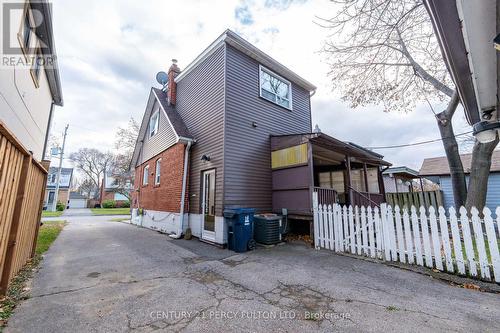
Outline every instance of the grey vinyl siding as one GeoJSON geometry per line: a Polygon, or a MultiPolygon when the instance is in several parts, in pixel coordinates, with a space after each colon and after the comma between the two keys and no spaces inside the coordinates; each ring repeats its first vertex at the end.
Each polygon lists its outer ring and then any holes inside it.
{"type": "Polygon", "coordinates": [[[160,105],[156,99],[151,113],[148,118],[147,123],[146,132],[144,136],[144,142],[142,148],[143,149],[139,163],[139,165],[147,161],[153,157],[159,154],[177,142],[177,137],[164,112],[160,109],[160,105]],[[159,122],[158,131],[153,137],[149,138],[149,120],[156,111],[159,111],[159,122]]]}
{"type": "MultiPolygon", "coordinates": [[[[490,173],[488,180],[488,187],[486,199],[486,205],[493,213],[500,205],[500,173],[490,173]]],[[[444,207],[447,208],[454,206],[454,199],[452,185],[450,176],[440,176],[440,187],[442,191],[443,195],[443,199],[444,207]]],[[[467,185],[469,182],[469,177],[467,174],[466,179],[467,185]]]]}
{"type": "Polygon", "coordinates": [[[289,110],[259,97],[259,63],[251,58],[228,45],[226,49],[226,75],[225,144],[224,193],[224,207],[251,207],[263,211],[272,211],[272,185],[270,135],[311,132],[310,96],[308,91],[292,83],[293,110],[289,110]],[[257,123],[257,128],[252,126],[253,121],[257,123]]]}
{"type": "Polygon", "coordinates": [[[224,44],[188,74],[177,83],[177,97],[176,110],[183,119],[191,134],[197,140],[191,150],[189,182],[189,213],[200,213],[201,182],[200,175],[203,170],[216,169],[216,215],[221,216],[223,207],[224,154],[223,150],[224,130],[224,75],[225,47],[224,44]],[[211,160],[207,162],[200,161],[203,155],[210,156],[211,160]]]}

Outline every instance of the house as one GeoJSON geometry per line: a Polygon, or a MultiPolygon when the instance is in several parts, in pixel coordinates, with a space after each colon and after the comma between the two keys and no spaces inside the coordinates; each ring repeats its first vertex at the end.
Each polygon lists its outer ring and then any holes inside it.
{"type": "MultiPolygon", "coordinates": [[[[424,176],[427,178],[440,185],[443,195],[444,207],[446,208],[454,206],[454,200],[449,167],[446,156],[441,157],[429,158],[424,160],[419,172],[420,176],[424,176]]],[[[500,205],[500,150],[494,150],[491,161],[490,174],[488,178],[488,187],[486,199],[486,206],[493,211],[500,205]]],[[[472,155],[472,154],[464,154],[460,155],[466,176],[466,181],[468,184],[472,155]]]]}
{"type": "Polygon", "coordinates": [[[473,134],[479,142],[485,143],[494,141],[500,128],[500,115],[498,107],[498,97],[500,90],[497,65],[500,46],[500,36],[498,32],[499,13],[497,9],[498,5],[496,1],[468,1],[456,0],[452,1],[432,0],[424,0],[423,2],[430,16],[443,56],[460,99],[468,123],[473,126],[473,134]]]}
{"type": "MultiPolygon", "coordinates": [[[[59,189],[57,197],[57,202],[63,203],[66,207],[68,206],[70,190],[73,176],[73,168],[61,168],[61,173],[59,181],[59,189]]],[[[55,167],[50,167],[47,179],[44,202],[44,207],[46,208],[51,207],[55,199],[56,188],[57,182],[57,176],[59,168],[55,167]]]]}
{"type": "Polygon", "coordinates": [[[2,23],[0,27],[2,39],[0,70],[0,158],[2,164],[0,170],[0,196],[2,211],[0,222],[3,237],[0,243],[0,295],[4,295],[10,282],[28,260],[34,256],[35,247],[46,185],[49,162],[44,160],[54,107],[63,105],[61,86],[53,33],[51,4],[46,0],[34,1],[12,1],[2,0],[0,4],[2,11],[2,23]]]}
{"type": "MultiPolygon", "coordinates": [[[[118,193],[122,191],[118,191],[119,186],[118,183],[114,177],[110,175],[106,175],[103,179],[101,184],[99,202],[102,208],[103,202],[111,200],[115,201],[116,207],[128,206],[130,201],[128,197],[123,193],[118,193]]],[[[129,193],[130,193],[132,189],[132,184],[128,184],[124,190],[129,193]]]]}
{"type": "MultiPolygon", "coordinates": [[[[382,174],[383,174],[384,185],[386,193],[402,193],[413,192],[414,179],[420,179],[418,171],[412,169],[405,166],[401,166],[399,167],[391,167],[384,170],[382,174]]],[[[418,183],[423,186],[422,182],[418,183]]]]}
{"type": "MultiPolygon", "coordinates": [[[[3,65],[0,71],[0,120],[3,126],[29,151],[33,153],[33,158],[39,162],[43,161],[47,147],[47,140],[54,111],[54,105],[62,107],[63,103],[59,72],[52,30],[52,20],[51,7],[47,1],[34,1],[16,2],[2,1],[2,6],[4,13],[4,18],[9,17],[10,22],[5,22],[4,26],[10,23],[12,27],[18,27],[18,31],[10,31],[10,37],[18,40],[10,40],[10,45],[15,45],[10,56],[4,55],[3,65]],[[9,62],[13,57],[17,61],[15,66],[9,62]]],[[[3,39],[4,46],[9,40],[3,39]]],[[[4,31],[4,37],[9,33],[4,31]]]]}
{"type": "Polygon", "coordinates": [[[225,209],[239,207],[255,208],[259,212],[288,212],[291,218],[308,222],[312,220],[312,193],[318,190],[324,203],[333,203],[342,200],[346,203],[383,201],[383,190],[380,165],[389,165],[381,156],[353,144],[346,143],[312,129],[310,100],[316,87],[228,29],[182,71],[174,60],[168,72],[168,80],[162,89],[151,88],[133,156],[131,167],[135,172],[135,182],[132,194],[133,217],[141,213],[140,222],[143,226],[169,233],[178,238],[189,227],[193,235],[205,241],[220,244],[226,243],[227,228],[223,215],[225,209]],[[340,182],[326,182],[326,177],[341,178],[340,182]]]}

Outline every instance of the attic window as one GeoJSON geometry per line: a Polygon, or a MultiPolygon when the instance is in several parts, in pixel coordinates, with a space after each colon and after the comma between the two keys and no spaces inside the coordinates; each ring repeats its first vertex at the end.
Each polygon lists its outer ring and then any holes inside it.
{"type": "Polygon", "coordinates": [[[150,138],[155,135],[158,131],[159,125],[159,112],[157,111],[155,111],[151,117],[150,119],[149,126],[149,136],[150,138]]]}
{"type": "Polygon", "coordinates": [[[292,109],[292,100],[291,83],[283,78],[265,68],[260,65],[260,97],[286,108],[290,110],[292,109]]]}

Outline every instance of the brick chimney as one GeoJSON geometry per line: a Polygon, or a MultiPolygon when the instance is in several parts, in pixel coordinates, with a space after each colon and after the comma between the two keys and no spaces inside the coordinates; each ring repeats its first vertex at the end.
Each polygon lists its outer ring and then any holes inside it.
{"type": "Polygon", "coordinates": [[[176,104],[176,86],[175,79],[180,72],[181,72],[178,66],[177,65],[177,61],[176,59],[172,59],[172,64],[169,69],[168,72],[168,87],[167,96],[168,102],[171,106],[176,104]]]}

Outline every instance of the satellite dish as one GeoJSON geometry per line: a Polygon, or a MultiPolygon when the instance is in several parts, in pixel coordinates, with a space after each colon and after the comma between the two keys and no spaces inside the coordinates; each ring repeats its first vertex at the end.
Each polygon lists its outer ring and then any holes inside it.
{"type": "Polygon", "coordinates": [[[157,82],[163,86],[165,86],[168,82],[168,74],[162,71],[158,73],[157,72],[156,78],[157,82]]]}

